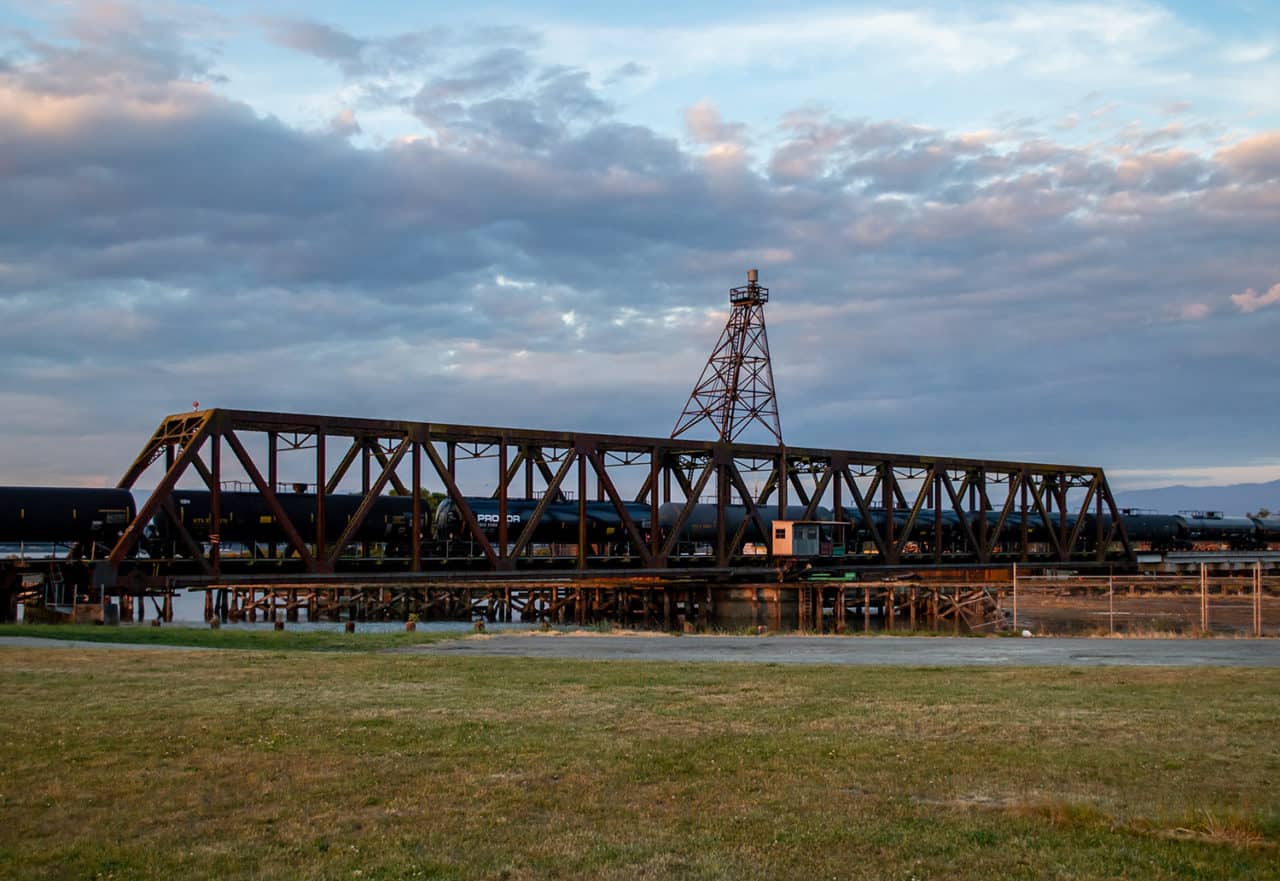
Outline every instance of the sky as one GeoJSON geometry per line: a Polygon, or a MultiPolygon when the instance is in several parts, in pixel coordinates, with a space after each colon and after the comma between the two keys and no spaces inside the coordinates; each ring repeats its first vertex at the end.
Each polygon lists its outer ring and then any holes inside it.
{"type": "Polygon", "coordinates": [[[763,2],[646,3],[218,2],[7,2],[0,23],[0,483],[114,484],[163,416],[195,405],[662,436],[669,433],[726,319],[727,293],[754,266],[772,292],[767,314],[784,438],[792,445],[1103,465],[1117,488],[1280,478],[1280,408],[1275,407],[1280,310],[1280,5],[1273,3],[1014,3],[777,5],[763,2]]]}

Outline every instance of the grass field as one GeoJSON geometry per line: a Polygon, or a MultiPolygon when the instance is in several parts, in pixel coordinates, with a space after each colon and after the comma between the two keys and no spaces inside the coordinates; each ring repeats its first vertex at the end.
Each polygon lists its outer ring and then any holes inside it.
{"type": "Polygon", "coordinates": [[[0,648],[0,877],[18,879],[815,878],[962,879],[1025,878],[1272,878],[1280,872],[1280,670],[887,669],[567,662],[286,651],[164,652],[0,648]]]}
{"type": "Polygon", "coordinates": [[[0,637],[11,636],[36,637],[55,640],[231,649],[248,649],[282,651],[316,651],[365,652],[430,643],[469,635],[468,631],[449,632],[361,631],[350,635],[340,630],[323,631],[211,629],[207,627],[124,625],[120,626],[0,624],[0,637]]]}

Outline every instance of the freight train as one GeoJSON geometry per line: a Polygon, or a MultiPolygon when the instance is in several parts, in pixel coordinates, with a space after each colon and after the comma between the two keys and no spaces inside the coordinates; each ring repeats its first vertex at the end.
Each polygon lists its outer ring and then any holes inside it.
{"type": "MultiPolygon", "coordinates": [[[[25,487],[0,487],[0,545],[59,549],[71,558],[97,558],[108,552],[135,517],[138,508],[131,493],[121,489],[25,487]]],[[[190,554],[182,532],[199,545],[213,542],[250,548],[288,542],[288,535],[259,493],[225,490],[220,493],[219,527],[212,528],[212,494],[207,490],[178,490],[172,494],[174,516],[159,512],[146,526],[139,548],[150,558],[182,557],[190,554]]],[[[387,556],[409,555],[413,507],[411,497],[379,495],[350,541],[381,544],[387,556]]],[[[316,494],[279,492],[277,496],[283,511],[306,544],[316,540],[316,494]]],[[[326,538],[332,542],[341,536],[363,499],[358,494],[326,494],[324,524],[326,538]]],[[[422,535],[429,534],[428,504],[422,503],[422,535]]]]}
{"type": "MultiPolygon", "coordinates": [[[[1280,544],[1280,518],[1232,517],[1216,511],[1187,511],[1170,515],[1135,509],[1121,509],[1121,521],[1128,539],[1135,548],[1161,551],[1226,549],[1240,551],[1263,550],[1280,544]]],[[[1050,513],[1048,525],[1038,513],[1028,513],[1026,520],[1027,541],[1034,544],[1050,542],[1050,532],[1074,533],[1079,523],[1078,539],[1087,550],[1092,549],[1098,535],[1098,518],[1092,514],[1085,515],[1081,524],[1079,515],[1050,513]]],[[[918,513],[908,537],[909,541],[931,546],[941,533],[944,548],[961,541],[963,529],[960,516],[953,511],[942,511],[940,530],[933,511],[923,510],[918,513]]],[[[993,535],[999,526],[998,545],[1010,546],[1021,543],[1024,516],[1018,511],[1009,512],[1001,528],[999,511],[988,511],[981,515],[975,512],[969,515],[969,527],[976,536],[985,518],[987,535],[993,535]]],[[[860,540],[870,541],[871,531],[863,527],[863,519],[855,509],[846,509],[846,519],[860,540]]],[[[894,536],[901,540],[910,516],[909,509],[900,508],[893,512],[894,536]]],[[[888,519],[883,509],[870,511],[871,521],[882,536],[888,519]]],[[[1101,526],[1104,534],[1111,532],[1112,516],[1103,514],[1101,526]]]]}
{"type": "Polygon", "coordinates": [[[112,544],[136,514],[135,502],[129,491],[110,488],[17,487],[0,487],[0,545],[59,545],[70,551],[72,556],[87,554],[96,546],[112,544]]]}
{"type": "MultiPolygon", "coordinates": [[[[579,506],[577,502],[550,502],[546,506],[530,541],[541,544],[576,544],[579,536],[578,520],[579,506]]],[[[586,503],[588,542],[626,542],[627,535],[616,508],[611,502],[590,501],[586,503]]],[[[681,541],[693,544],[711,544],[717,540],[716,505],[696,504],[681,530],[681,541]]],[[[441,542],[466,541],[470,537],[457,506],[447,499],[440,503],[435,516],[434,537],[441,542]]],[[[496,540],[500,515],[497,500],[488,498],[470,498],[466,501],[487,539],[496,540]]],[[[507,505],[508,540],[514,542],[539,503],[535,500],[510,499],[507,505]]],[[[646,540],[652,536],[652,507],[647,503],[624,503],[623,507],[646,540]]],[[[680,503],[664,503],[658,509],[658,530],[663,537],[668,536],[677,523],[685,505],[680,503]]],[[[726,512],[726,534],[733,537],[747,516],[745,506],[730,506],[726,512]]],[[[764,543],[766,539],[752,520],[744,533],[746,543],[764,543]]],[[[767,529],[776,517],[776,507],[762,507],[761,513],[767,529]]],[[[787,509],[787,519],[802,519],[806,510],[800,506],[794,506],[787,509]]],[[[818,519],[830,519],[830,510],[820,509],[816,515],[818,519]]]]}
{"type": "MultiPolygon", "coordinates": [[[[135,517],[138,505],[130,492],[118,489],[0,487],[0,547],[53,546],[74,559],[104,556],[135,517]]],[[[236,546],[253,554],[263,546],[285,546],[287,534],[258,492],[221,491],[219,527],[213,529],[209,490],[174,490],[172,516],[162,510],[148,523],[138,549],[144,557],[169,559],[191,556],[190,543],[236,546]]],[[[1280,517],[1229,517],[1211,510],[1166,515],[1125,508],[1121,521],[1133,546],[1157,551],[1203,549],[1258,550],[1280,545],[1280,517]]],[[[955,511],[920,510],[908,531],[909,509],[870,509],[866,521],[857,509],[845,507],[846,543],[852,553],[873,547],[871,526],[883,537],[891,517],[895,541],[905,540],[920,551],[951,550],[963,547],[967,531],[996,538],[997,551],[1020,545],[1024,529],[1021,512],[1010,512],[1001,527],[999,512],[969,513],[965,523],[955,511]]],[[[373,547],[381,557],[408,557],[412,554],[413,504],[409,496],[379,495],[350,542],[373,547]]],[[[419,528],[423,557],[478,554],[458,507],[445,498],[432,517],[424,500],[419,528]]],[[[594,553],[625,553],[630,538],[612,502],[587,502],[585,533],[594,553]]],[[[529,543],[543,546],[576,545],[580,538],[578,502],[547,502],[529,543]]],[[[676,553],[704,553],[719,537],[715,505],[695,504],[681,527],[676,553]]],[[[313,544],[316,538],[316,496],[305,492],[279,492],[276,498],[304,543],[313,544]]],[[[327,494],[324,507],[324,535],[330,545],[340,537],[362,502],[359,494],[327,494]]],[[[1048,526],[1038,513],[1027,515],[1026,534],[1029,543],[1049,543],[1051,531],[1076,532],[1078,516],[1051,514],[1048,526]]],[[[496,543],[499,533],[499,505],[495,498],[467,498],[467,503],[486,538],[496,543]]],[[[733,537],[748,518],[743,534],[748,546],[769,542],[741,505],[726,509],[725,533],[733,537]]],[[[509,499],[506,512],[508,541],[514,544],[539,503],[531,499],[509,499]]],[[[644,541],[653,539],[652,507],[646,503],[623,504],[644,541]]],[[[657,530],[664,540],[670,537],[685,507],[681,502],[659,505],[657,530]]],[[[1098,532],[1095,515],[1087,515],[1077,534],[1083,549],[1090,550],[1098,532]]],[[[777,515],[776,506],[763,506],[760,511],[767,530],[777,515]]],[[[810,519],[831,521],[834,512],[819,506],[810,519]]],[[[783,519],[804,519],[804,507],[791,506],[783,519]]],[[[1110,532],[1111,516],[1103,515],[1102,532],[1110,532]]]]}
{"type": "MultiPolygon", "coordinates": [[[[220,543],[250,547],[287,543],[286,532],[261,495],[255,492],[221,491],[219,501],[220,513],[218,530],[212,530],[211,493],[207,490],[174,490],[173,498],[177,519],[195,542],[206,543],[216,534],[220,543]]],[[[408,556],[411,550],[413,503],[410,496],[377,495],[367,516],[349,539],[353,542],[383,545],[385,556],[408,556]]],[[[316,540],[317,499],[314,493],[281,493],[276,494],[279,504],[305,544],[316,540]]],[[[357,494],[326,494],[324,508],[324,533],[328,543],[337,540],[355,515],[363,497],[357,494]]],[[[160,513],[148,525],[143,544],[149,555],[163,557],[182,553],[181,535],[170,517],[160,513]]],[[[430,520],[428,504],[421,504],[421,535],[427,534],[430,520]]]]}
{"type": "Polygon", "coordinates": [[[1232,550],[1261,550],[1280,544],[1280,517],[1232,517],[1217,511],[1186,511],[1172,516],[1126,508],[1122,513],[1122,518],[1131,541],[1145,544],[1153,550],[1191,550],[1203,547],[1225,546],[1232,550]]]}

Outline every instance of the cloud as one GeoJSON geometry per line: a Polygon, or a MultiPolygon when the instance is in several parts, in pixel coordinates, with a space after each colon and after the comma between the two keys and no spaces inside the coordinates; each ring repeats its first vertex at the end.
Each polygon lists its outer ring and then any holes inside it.
{"type": "Polygon", "coordinates": [[[947,4],[925,8],[882,3],[804,8],[799,14],[760,12],[700,16],[678,24],[587,25],[555,20],[544,28],[547,53],[604,79],[621,58],[643,58],[664,87],[653,97],[668,101],[673,93],[708,94],[733,116],[759,123],[748,115],[764,108],[772,116],[811,99],[840,109],[890,113],[886,108],[924,106],[937,118],[989,121],[1000,107],[1024,117],[1053,111],[1087,91],[1103,92],[1133,118],[1173,95],[1204,106],[1267,107],[1267,98],[1241,87],[1267,79],[1249,66],[1204,68],[1211,51],[1212,37],[1167,6],[1146,2],[1038,2],[1022,4],[947,4]],[[708,83],[725,86],[720,94],[708,93],[708,83]],[[740,92],[737,84],[747,78],[753,85],[740,92]]]}
{"type": "Polygon", "coordinates": [[[464,60],[456,60],[426,80],[411,96],[392,100],[410,109],[414,117],[434,134],[436,141],[464,149],[497,148],[544,150],[611,116],[613,106],[599,94],[585,71],[558,65],[539,65],[526,49],[507,46],[487,49],[464,60]]]}
{"type": "Polygon", "coordinates": [[[304,18],[265,17],[259,20],[267,39],[275,44],[333,64],[347,77],[383,76],[414,71],[423,67],[433,60],[437,52],[452,39],[452,32],[445,28],[403,33],[390,37],[360,38],[327,24],[304,18]]]}
{"type": "Polygon", "coordinates": [[[350,137],[360,134],[362,130],[354,111],[350,108],[345,108],[332,118],[329,124],[329,131],[341,137],[350,137]]]}
{"type": "Polygon", "coordinates": [[[609,71],[604,80],[606,85],[615,85],[635,78],[644,76],[650,73],[650,69],[644,65],[634,61],[628,61],[609,71]]]}
{"type": "Polygon", "coordinates": [[[1275,52],[1275,46],[1268,44],[1235,44],[1227,47],[1222,54],[1223,60],[1230,64],[1252,65],[1270,58],[1275,52]]]}
{"type": "Polygon", "coordinates": [[[535,67],[532,57],[525,50],[513,48],[501,48],[487,52],[459,67],[452,75],[438,78],[424,86],[420,94],[420,100],[432,102],[469,99],[485,96],[511,88],[522,82],[531,74],[535,67]]]}
{"type": "Polygon", "coordinates": [[[643,433],[666,431],[724,322],[725,290],[756,264],[773,293],[769,315],[786,434],[793,443],[1106,463],[1128,456],[1154,468],[1206,449],[1225,460],[1268,442],[1280,425],[1268,412],[1224,435],[1246,402],[1265,396],[1279,309],[1242,318],[1280,292],[1237,294],[1237,310],[1208,308],[1204,290],[1242,290],[1273,271],[1279,206],[1274,133],[1258,132],[1212,152],[1142,126],[1083,144],[1013,124],[963,132],[906,118],[857,117],[801,106],[765,126],[726,122],[712,98],[688,109],[688,140],[636,121],[587,67],[551,63],[509,32],[454,32],[418,42],[290,26],[275,35],[367,84],[386,85],[386,104],[418,114],[412,136],[384,142],[355,136],[374,111],[351,101],[302,128],[253,110],[216,81],[207,41],[178,23],[163,27],[141,16],[105,36],[25,41],[0,79],[0,365],[14,390],[3,440],[19,452],[0,463],[0,480],[73,479],[120,470],[162,413],[207,404],[643,433]],[[50,414],[69,412],[104,429],[88,454],[50,414]],[[1176,415],[1194,404],[1204,416],[1188,425],[1176,415]]]}
{"type": "MultiPolygon", "coordinates": [[[[277,45],[305,54],[334,65],[349,79],[384,78],[419,73],[447,60],[460,48],[508,47],[514,45],[533,47],[539,44],[538,34],[518,26],[474,26],[461,29],[443,26],[369,37],[359,37],[326,23],[300,17],[261,17],[258,21],[267,39],[277,45]]],[[[478,66],[473,76],[483,72],[478,66]]]]}
{"type": "Polygon", "coordinates": [[[1280,180],[1280,132],[1273,131],[1262,133],[1244,138],[1218,152],[1216,160],[1241,179],[1252,181],[1273,181],[1280,180]]]}
{"type": "Polygon", "coordinates": [[[1108,472],[1108,477],[1113,489],[1129,490],[1167,487],[1171,485],[1200,486],[1222,486],[1244,483],[1262,483],[1280,479],[1280,465],[1273,463],[1259,463],[1250,465],[1193,467],[1156,469],[1115,469],[1108,472]]]}
{"type": "Polygon", "coordinates": [[[1189,321],[1200,321],[1209,317],[1212,313],[1212,307],[1204,303],[1187,303],[1177,307],[1177,314],[1181,319],[1189,321]]]}
{"type": "Polygon", "coordinates": [[[720,112],[710,100],[704,99],[685,109],[685,126],[690,136],[698,143],[709,145],[721,143],[739,144],[745,139],[746,126],[740,123],[726,123],[722,118],[720,112]]]}
{"type": "Polygon", "coordinates": [[[263,22],[267,38],[278,45],[312,55],[322,60],[334,62],[348,69],[358,70],[363,68],[362,56],[369,43],[326,24],[302,19],[265,19],[263,22]]]}
{"type": "Polygon", "coordinates": [[[579,56],[584,46],[603,61],[634,55],[639,46],[655,68],[674,75],[750,67],[775,71],[834,62],[852,52],[871,54],[923,74],[938,72],[960,74],[1017,67],[1040,77],[1070,69],[1077,77],[1102,80],[1116,69],[1168,56],[1193,40],[1190,31],[1164,9],[1145,4],[1036,4],[964,13],[916,10],[879,9],[756,18],[737,17],[728,22],[666,27],[609,27],[560,24],[547,27],[547,47],[562,57],[579,56]]]}
{"type": "Polygon", "coordinates": [[[1261,294],[1252,288],[1247,289],[1241,293],[1231,295],[1231,300],[1240,311],[1246,313],[1251,313],[1280,302],[1280,282],[1261,294]]]}
{"type": "Polygon", "coordinates": [[[217,40],[201,40],[195,35],[192,21],[208,17],[207,13],[144,14],[139,8],[124,3],[83,2],[70,4],[67,17],[60,21],[50,37],[38,38],[26,32],[12,30],[0,31],[0,39],[15,45],[14,56],[0,66],[0,73],[17,79],[33,92],[64,96],[89,94],[131,86],[160,85],[177,80],[220,81],[213,69],[218,53],[217,40]]]}

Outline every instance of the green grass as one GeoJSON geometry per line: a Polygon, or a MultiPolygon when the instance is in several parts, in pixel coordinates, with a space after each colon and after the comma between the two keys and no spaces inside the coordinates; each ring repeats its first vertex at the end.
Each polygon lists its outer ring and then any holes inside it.
{"type": "Polygon", "coordinates": [[[288,652],[144,652],[3,648],[0,656],[0,878],[224,879],[599,878],[707,879],[1276,878],[1280,859],[1280,670],[1184,669],[904,669],[630,663],[288,652]]]}
{"type": "Polygon", "coordinates": [[[54,624],[50,625],[0,624],[0,636],[23,636],[49,639],[149,645],[186,646],[216,649],[247,649],[251,650],[365,652],[430,643],[469,635],[469,631],[446,632],[362,631],[358,623],[356,633],[348,634],[339,630],[334,631],[266,630],[213,629],[196,627],[135,625],[106,626],[54,624]]]}

